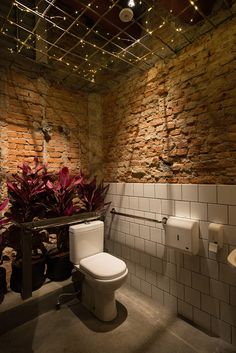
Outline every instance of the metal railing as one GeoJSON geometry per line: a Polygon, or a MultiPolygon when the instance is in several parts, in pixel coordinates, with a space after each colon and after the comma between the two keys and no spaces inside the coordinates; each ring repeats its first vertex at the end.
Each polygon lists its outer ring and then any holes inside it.
{"type": "Polygon", "coordinates": [[[141,216],[140,216],[129,214],[124,213],[116,211],[115,208],[111,208],[113,209],[109,212],[114,215],[119,215],[127,217],[132,218],[148,221],[150,221],[164,225],[166,225],[168,219],[167,217],[163,217],[162,220],[157,220],[152,218],[141,216]]]}

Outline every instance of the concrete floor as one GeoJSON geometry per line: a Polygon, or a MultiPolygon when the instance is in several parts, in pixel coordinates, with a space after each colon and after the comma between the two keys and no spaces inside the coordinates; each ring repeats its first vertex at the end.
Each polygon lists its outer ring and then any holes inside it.
{"type": "Polygon", "coordinates": [[[209,336],[180,319],[172,315],[164,308],[145,296],[126,286],[117,291],[118,309],[118,317],[111,323],[101,323],[83,308],[75,299],[62,306],[59,311],[50,311],[0,336],[0,353],[96,353],[236,353],[236,349],[216,338],[209,336]]]}

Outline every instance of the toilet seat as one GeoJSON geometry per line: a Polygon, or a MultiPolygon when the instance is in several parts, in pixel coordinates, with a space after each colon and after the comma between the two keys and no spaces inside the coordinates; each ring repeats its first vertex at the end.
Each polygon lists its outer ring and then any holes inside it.
{"type": "Polygon", "coordinates": [[[102,280],[109,280],[114,279],[123,275],[127,270],[125,262],[107,253],[102,252],[85,258],[80,261],[80,266],[79,266],[81,270],[87,273],[94,278],[102,280]]]}

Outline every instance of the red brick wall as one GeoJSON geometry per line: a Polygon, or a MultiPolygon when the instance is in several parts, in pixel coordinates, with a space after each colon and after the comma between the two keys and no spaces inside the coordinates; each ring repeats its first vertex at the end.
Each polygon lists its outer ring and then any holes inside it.
{"type": "Polygon", "coordinates": [[[189,46],[176,57],[165,64],[157,64],[155,68],[140,75],[132,76],[103,98],[104,130],[104,173],[106,181],[127,181],[194,183],[236,183],[236,113],[235,55],[233,38],[236,31],[236,18],[223,24],[210,34],[205,35],[196,42],[189,46]]]}
{"type": "Polygon", "coordinates": [[[73,170],[79,170],[81,167],[85,173],[88,169],[88,132],[87,95],[80,92],[68,90],[58,85],[52,84],[33,71],[18,69],[12,70],[1,67],[0,72],[0,138],[1,142],[0,149],[1,153],[0,158],[1,176],[4,178],[6,174],[15,172],[18,165],[24,161],[28,162],[32,162],[34,156],[39,156],[41,161],[48,163],[49,169],[58,170],[61,166],[66,165],[73,170]],[[46,142],[41,129],[42,125],[51,126],[51,138],[49,142],[46,142]],[[70,133],[68,136],[61,130],[61,127],[70,133]]]}

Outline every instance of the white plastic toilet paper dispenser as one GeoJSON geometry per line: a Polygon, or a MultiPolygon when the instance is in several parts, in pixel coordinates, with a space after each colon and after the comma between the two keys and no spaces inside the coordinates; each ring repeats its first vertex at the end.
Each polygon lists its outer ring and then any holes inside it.
{"type": "Polygon", "coordinates": [[[222,224],[212,223],[210,223],[208,227],[208,234],[209,244],[208,248],[209,252],[215,253],[219,252],[217,251],[223,247],[223,229],[224,229],[222,224]]]}
{"type": "Polygon", "coordinates": [[[199,222],[195,220],[185,219],[186,218],[169,217],[165,226],[165,245],[170,247],[175,248],[186,253],[194,255],[198,254],[199,250],[199,222]]]}

